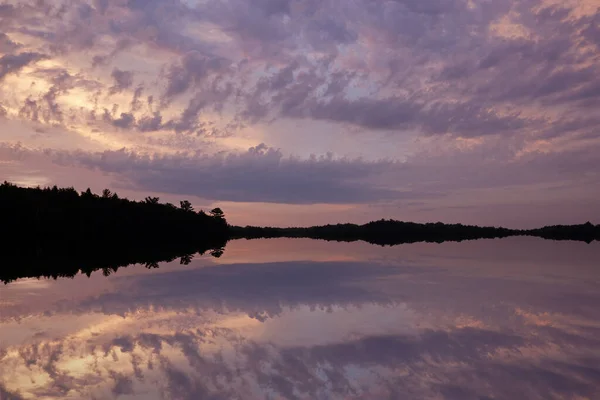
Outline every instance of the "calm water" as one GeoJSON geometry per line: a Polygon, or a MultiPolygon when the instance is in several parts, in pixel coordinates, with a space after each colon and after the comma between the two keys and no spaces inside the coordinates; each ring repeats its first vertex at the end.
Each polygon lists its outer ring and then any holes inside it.
{"type": "Polygon", "coordinates": [[[153,270],[134,265],[105,278],[101,273],[60,280],[20,280],[0,288],[0,398],[36,399],[492,399],[600,399],[600,243],[555,242],[532,238],[514,238],[457,243],[414,244],[383,248],[361,243],[334,243],[297,239],[279,239],[229,242],[222,258],[198,257],[187,266],[174,262],[153,270]]]}

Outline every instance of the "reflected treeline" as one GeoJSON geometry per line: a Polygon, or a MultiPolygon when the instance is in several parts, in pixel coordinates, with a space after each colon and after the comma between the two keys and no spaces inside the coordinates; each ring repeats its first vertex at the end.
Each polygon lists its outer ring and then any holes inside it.
{"type": "Polygon", "coordinates": [[[100,269],[107,275],[126,265],[141,264],[154,268],[159,263],[181,258],[181,264],[189,263],[195,253],[209,253],[217,258],[221,255],[227,241],[231,239],[280,238],[308,238],[335,241],[362,241],[379,245],[395,245],[404,243],[457,241],[514,236],[535,236],[547,239],[591,241],[600,239],[600,225],[587,224],[564,226],[551,226],[530,230],[517,230],[493,227],[482,227],[457,224],[430,223],[424,224],[387,220],[374,221],[363,225],[349,224],[328,225],[303,228],[244,227],[229,226],[221,209],[216,208],[207,213],[201,210],[196,212],[189,201],[183,199],[178,206],[160,203],[158,197],[148,197],[143,201],[133,201],[120,197],[106,189],[99,196],[89,190],[79,193],[72,188],[23,188],[4,182],[0,187],[0,215],[4,239],[1,243],[2,259],[0,270],[0,280],[8,282],[19,278],[73,276],[80,272],[88,274],[100,269]]]}
{"type": "Polygon", "coordinates": [[[23,277],[50,276],[73,276],[80,271],[87,273],[100,269],[108,270],[134,263],[141,263],[151,266],[180,257],[213,250],[213,255],[219,255],[228,240],[229,234],[228,226],[222,211],[217,208],[207,214],[201,210],[196,212],[189,201],[182,200],[179,207],[168,203],[162,204],[157,197],[149,197],[142,201],[131,201],[105,189],[100,196],[88,190],[79,194],[74,188],[24,188],[5,182],[0,185],[0,218],[2,225],[2,265],[0,269],[0,279],[5,282],[23,277]]]}
{"type": "Polygon", "coordinates": [[[46,278],[73,277],[81,273],[90,276],[93,271],[102,271],[103,275],[107,276],[117,271],[121,268],[137,264],[143,265],[147,268],[158,268],[160,263],[170,262],[179,259],[181,264],[188,265],[196,255],[209,254],[214,257],[219,257],[224,253],[225,240],[214,240],[204,239],[200,242],[181,242],[165,241],[159,244],[147,245],[142,245],[138,243],[130,243],[114,244],[108,247],[83,241],[64,243],[53,241],[42,244],[36,243],[11,247],[3,252],[0,274],[0,281],[7,283],[22,278],[46,278]]]}
{"type": "Polygon", "coordinates": [[[587,223],[578,225],[560,225],[548,226],[541,228],[522,231],[519,231],[520,234],[530,236],[540,237],[540,238],[556,240],[570,240],[583,241],[590,243],[593,241],[600,240],[600,225],[594,225],[588,221],[587,223]]]}
{"type": "Polygon", "coordinates": [[[249,226],[243,227],[230,227],[231,237],[235,239],[242,238],[250,239],[263,238],[307,238],[334,241],[362,241],[383,246],[417,242],[431,242],[458,241],[491,238],[502,238],[512,236],[534,236],[546,239],[561,240],[575,240],[589,242],[600,239],[600,225],[594,225],[589,222],[579,225],[559,226],[550,226],[538,229],[526,230],[520,230],[497,227],[484,227],[456,224],[430,223],[423,224],[390,220],[378,220],[363,225],[349,224],[339,224],[301,228],[297,227],[288,228],[258,227],[249,226]]]}

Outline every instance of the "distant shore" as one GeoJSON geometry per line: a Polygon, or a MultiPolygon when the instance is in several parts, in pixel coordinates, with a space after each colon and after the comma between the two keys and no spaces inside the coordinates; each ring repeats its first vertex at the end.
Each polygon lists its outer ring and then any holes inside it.
{"type": "Polygon", "coordinates": [[[458,224],[430,223],[423,224],[392,220],[378,220],[363,225],[349,224],[340,224],[298,228],[256,227],[252,226],[240,227],[230,226],[230,237],[234,239],[279,238],[306,238],[348,242],[355,241],[363,241],[379,245],[392,245],[416,242],[438,242],[472,240],[488,238],[502,238],[512,236],[531,236],[554,240],[568,240],[583,241],[589,243],[595,240],[600,240],[600,225],[594,225],[589,222],[577,225],[558,225],[526,230],[511,229],[499,227],[484,227],[458,224]]]}

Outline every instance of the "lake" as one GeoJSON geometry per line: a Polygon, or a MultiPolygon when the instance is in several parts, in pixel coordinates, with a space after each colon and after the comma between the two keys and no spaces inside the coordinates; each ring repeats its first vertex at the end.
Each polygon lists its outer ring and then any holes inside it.
{"type": "Polygon", "coordinates": [[[222,257],[198,256],[185,266],[177,260],[154,269],[134,265],[105,276],[99,271],[69,279],[21,279],[0,287],[0,399],[10,399],[512,399],[600,399],[600,242],[591,243],[546,241],[538,238],[517,237],[456,243],[417,243],[384,248],[361,242],[343,243],[296,239],[241,240],[229,242],[222,257]]]}

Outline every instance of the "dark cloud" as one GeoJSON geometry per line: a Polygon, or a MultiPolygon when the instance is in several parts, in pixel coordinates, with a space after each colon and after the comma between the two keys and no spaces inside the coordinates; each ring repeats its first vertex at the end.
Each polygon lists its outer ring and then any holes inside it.
{"type": "Polygon", "coordinates": [[[411,102],[406,99],[396,97],[380,100],[365,98],[355,100],[351,100],[341,97],[337,97],[328,102],[316,102],[308,108],[308,112],[310,117],[341,122],[346,122],[373,129],[387,129],[406,128],[412,125],[421,109],[418,105],[411,102]]]}
{"type": "Polygon", "coordinates": [[[165,96],[168,99],[172,97],[183,93],[191,87],[204,83],[207,78],[213,74],[222,74],[226,73],[230,65],[230,61],[222,57],[204,54],[196,51],[185,54],[183,57],[180,64],[171,65],[166,75],[167,85],[165,96]]]}
{"type": "Polygon", "coordinates": [[[133,86],[134,75],[132,71],[127,71],[116,68],[112,71],[111,75],[115,83],[111,88],[110,92],[114,94],[130,88],[133,86]]]}
{"type": "MultiPolygon", "coordinates": [[[[211,200],[257,202],[278,202],[291,204],[340,203],[368,203],[378,207],[386,201],[409,201],[442,199],[449,196],[479,195],[480,191],[501,187],[514,192],[537,185],[544,195],[551,197],[560,192],[572,194],[575,188],[588,188],[582,195],[591,194],[600,182],[596,173],[598,146],[589,145],[569,151],[543,153],[532,151],[513,160],[513,150],[509,146],[491,158],[487,148],[442,156],[425,152],[416,154],[403,163],[382,160],[374,162],[357,159],[335,158],[331,155],[303,159],[284,156],[281,151],[261,145],[240,153],[206,154],[187,150],[195,143],[196,136],[180,134],[168,141],[149,141],[150,144],[174,147],[182,151],[172,155],[151,154],[145,155],[128,150],[97,152],[44,150],[43,155],[36,151],[26,149],[25,155],[42,156],[60,165],[78,166],[111,174],[119,178],[114,184],[129,189],[197,196],[211,200]]],[[[103,118],[109,124],[117,123],[132,127],[152,129],[159,127],[159,114],[146,121],[133,119],[127,114],[116,120],[106,109],[103,118]]],[[[43,117],[43,113],[38,102],[29,98],[21,110],[22,117],[35,121],[43,117]]],[[[10,152],[25,151],[1,144],[0,148],[10,152]]],[[[211,134],[212,126],[204,126],[205,134],[211,134]]],[[[159,129],[168,129],[162,124],[159,129]]]]}
{"type": "Polygon", "coordinates": [[[290,14],[292,0],[254,0],[251,4],[264,12],[268,16],[276,15],[281,14],[290,14]]]}
{"type": "Polygon", "coordinates": [[[109,0],[94,0],[93,2],[95,9],[102,14],[104,14],[108,8],[109,4],[109,0]]]}
{"type": "Polygon", "coordinates": [[[162,117],[159,112],[155,112],[152,116],[147,116],[143,117],[138,120],[138,129],[143,132],[150,132],[160,130],[162,127],[162,117]]]}
{"type": "Polygon", "coordinates": [[[92,67],[106,66],[120,53],[129,48],[134,44],[133,40],[128,37],[117,39],[115,46],[108,54],[102,55],[96,55],[92,57],[91,63],[92,67]]]}
{"type": "Polygon", "coordinates": [[[17,54],[7,54],[0,58],[0,81],[7,75],[11,73],[16,73],[24,67],[30,64],[45,58],[46,56],[40,53],[32,52],[25,52],[17,54]]]}
{"type": "Polygon", "coordinates": [[[466,8],[466,2],[454,0],[443,0],[439,1],[431,0],[425,0],[421,1],[417,0],[393,0],[393,2],[403,7],[411,13],[431,15],[436,15],[460,11],[464,11],[466,8]]]}
{"type": "Polygon", "coordinates": [[[63,123],[63,113],[60,106],[57,102],[57,98],[59,93],[59,89],[56,86],[52,86],[49,90],[42,98],[46,104],[45,113],[43,114],[45,122],[55,121],[59,123],[63,123]]]}
{"type": "MultiPolygon", "coordinates": [[[[477,328],[461,328],[448,332],[433,330],[424,330],[418,336],[408,335],[371,336],[363,339],[332,345],[316,346],[311,349],[309,357],[314,364],[334,360],[339,364],[348,365],[370,365],[374,363],[381,365],[392,366],[407,362],[415,362],[422,358],[424,354],[430,354],[434,360],[445,361],[460,359],[470,363],[483,360],[489,352],[502,347],[507,350],[515,350],[527,342],[524,338],[514,334],[477,328]],[[460,345],[468,343],[467,347],[460,345]]],[[[305,349],[298,348],[287,350],[293,354],[297,354],[305,349]]]]}
{"type": "MultiPolygon", "coordinates": [[[[413,267],[374,266],[361,263],[336,262],[322,263],[298,262],[278,262],[266,264],[238,264],[214,268],[205,268],[167,273],[161,277],[153,275],[134,279],[121,278],[117,284],[131,287],[128,291],[108,293],[88,300],[81,305],[81,310],[94,311],[100,310],[110,313],[121,314],[132,307],[151,307],[153,303],[143,293],[152,292],[157,306],[167,309],[180,307],[183,301],[190,307],[212,309],[219,312],[232,311],[241,311],[256,319],[263,320],[280,315],[285,307],[293,308],[305,305],[316,306],[326,308],[333,304],[348,306],[363,303],[392,304],[392,299],[352,285],[353,282],[367,282],[391,276],[418,274],[418,270],[413,267]]],[[[123,340],[113,343],[126,351],[131,348],[130,341],[123,340]]]]}
{"type": "MultiPolygon", "coordinates": [[[[67,153],[56,152],[57,160],[66,163],[75,163],[85,167],[118,173],[128,178],[131,184],[138,189],[200,196],[204,198],[234,201],[293,203],[297,204],[366,202],[385,198],[412,197],[417,195],[377,187],[368,179],[386,170],[394,164],[386,161],[367,163],[362,161],[345,159],[336,160],[330,157],[316,157],[306,160],[286,157],[278,150],[261,145],[239,154],[184,156],[167,156],[155,155],[152,159],[123,150],[91,154],[81,152],[67,153]]],[[[135,122],[130,114],[122,113],[121,118],[111,123],[121,127],[130,127],[135,122]]]]}
{"type": "MultiPolygon", "coordinates": [[[[314,75],[299,74],[294,84],[278,91],[271,99],[281,117],[304,118],[337,122],[355,125],[369,129],[388,131],[418,129],[427,134],[443,134],[450,133],[464,137],[474,137],[508,132],[515,133],[530,123],[517,112],[506,115],[500,115],[488,107],[473,102],[457,103],[436,102],[422,103],[413,98],[393,97],[382,99],[364,97],[352,100],[337,94],[329,100],[319,100],[315,94],[320,82],[314,75]],[[302,83],[314,78],[315,83],[311,85],[302,83]]],[[[243,116],[252,122],[267,115],[267,109],[262,107],[258,96],[254,96],[250,101],[243,116]]],[[[328,88],[335,88],[334,82],[328,88]]]]}
{"type": "Polygon", "coordinates": [[[77,88],[91,92],[101,90],[104,86],[98,81],[85,78],[82,74],[77,74],[73,75],[67,70],[63,68],[40,68],[35,71],[35,76],[44,78],[50,82],[58,90],[65,93],[72,89],[77,88]]]}
{"type": "Polygon", "coordinates": [[[12,53],[20,47],[22,46],[11,40],[9,36],[7,34],[0,32],[0,53],[12,53]]]}
{"type": "Polygon", "coordinates": [[[4,3],[0,4],[0,14],[3,18],[7,18],[12,17],[16,13],[16,9],[14,5],[10,4],[9,4],[4,3]]]}
{"type": "Polygon", "coordinates": [[[354,31],[348,28],[348,24],[344,21],[337,20],[333,18],[322,18],[324,19],[313,20],[306,29],[305,34],[307,40],[313,48],[323,51],[328,51],[337,52],[336,47],[339,45],[347,45],[354,42],[358,39],[358,34],[354,31]]]}
{"type": "Polygon", "coordinates": [[[115,338],[105,350],[106,351],[108,352],[110,347],[114,346],[119,347],[122,352],[131,352],[134,348],[134,344],[130,337],[118,337],[120,338],[115,338]]]}
{"type": "Polygon", "coordinates": [[[130,395],[134,393],[133,388],[133,380],[127,376],[123,374],[112,372],[111,377],[114,381],[114,385],[112,389],[112,393],[116,396],[125,395],[130,395]]]}
{"type": "Polygon", "coordinates": [[[206,385],[203,379],[194,379],[184,372],[170,364],[165,363],[164,368],[168,393],[174,398],[188,400],[198,399],[217,400],[224,400],[229,398],[225,393],[221,394],[213,393],[206,385]]]}
{"type": "MultiPolygon", "coordinates": [[[[595,79],[594,81],[586,80],[585,82],[586,84],[575,86],[577,85],[573,85],[574,89],[565,95],[561,96],[561,100],[570,101],[575,101],[579,106],[592,107],[596,107],[600,105],[600,79],[595,79]]],[[[581,79],[581,76],[578,78],[581,79]]]]}
{"type": "Polygon", "coordinates": [[[228,99],[233,93],[233,87],[230,83],[223,86],[219,86],[220,81],[214,80],[211,85],[205,86],[203,90],[198,91],[190,101],[177,120],[170,121],[164,125],[173,129],[177,132],[198,132],[202,127],[202,121],[198,118],[203,110],[209,108],[214,111],[220,112],[228,99]]]}
{"type": "Polygon", "coordinates": [[[135,124],[135,118],[132,113],[121,113],[119,118],[112,120],[112,124],[117,127],[120,128],[124,129],[128,129],[134,126],[135,124]]]}
{"type": "MultiPolygon", "coordinates": [[[[0,385],[0,398],[6,400],[23,400],[23,397],[18,394],[7,391],[1,383],[0,385]]],[[[0,16],[2,9],[2,5],[0,5],[0,16]]]]}
{"type": "Polygon", "coordinates": [[[289,10],[289,0],[259,0],[247,2],[236,0],[231,2],[208,1],[199,11],[207,12],[205,18],[216,23],[225,28],[228,33],[235,37],[245,49],[257,55],[272,55],[277,49],[274,45],[283,43],[291,34],[283,21],[289,10]],[[258,48],[262,42],[264,49],[258,48]]]}
{"type": "Polygon", "coordinates": [[[28,97],[24,102],[23,106],[19,110],[19,117],[35,122],[39,122],[40,112],[40,107],[38,104],[38,102],[28,97]]]}
{"type": "Polygon", "coordinates": [[[141,100],[140,100],[144,90],[143,86],[139,86],[135,89],[132,100],[130,108],[132,112],[134,112],[138,111],[142,108],[143,104],[141,100]]]}

